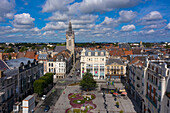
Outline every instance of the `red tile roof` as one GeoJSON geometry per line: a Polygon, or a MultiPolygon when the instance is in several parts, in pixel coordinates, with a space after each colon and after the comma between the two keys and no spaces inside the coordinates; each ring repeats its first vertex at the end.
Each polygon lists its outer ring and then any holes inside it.
{"type": "Polygon", "coordinates": [[[25,55],[25,57],[32,59],[35,59],[36,52],[34,51],[27,51],[25,55]]]}
{"type": "Polygon", "coordinates": [[[124,51],[125,55],[133,55],[132,49],[131,51],[124,51]]]}

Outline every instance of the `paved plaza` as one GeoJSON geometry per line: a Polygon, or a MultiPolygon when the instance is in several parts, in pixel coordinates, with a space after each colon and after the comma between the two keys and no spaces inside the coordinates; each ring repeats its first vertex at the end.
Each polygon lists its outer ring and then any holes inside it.
{"type": "MultiPolygon", "coordinates": [[[[134,106],[131,101],[128,97],[124,98],[123,96],[117,97],[117,99],[115,102],[115,97],[112,96],[112,94],[105,94],[106,99],[107,109],[105,109],[103,94],[103,92],[93,91],[91,91],[87,93],[92,93],[96,95],[96,97],[93,101],[93,103],[97,105],[97,107],[93,110],[91,110],[91,112],[96,113],[107,113],[108,110],[108,113],[119,113],[120,110],[123,110],[124,112],[125,113],[136,113],[135,109],[134,111],[134,106]],[[118,101],[120,105],[118,109],[116,106],[115,107],[117,101],[118,101]]],[[[68,98],[68,95],[71,93],[80,93],[80,87],[78,86],[67,86],[66,89],[64,89],[61,95],[55,105],[56,106],[52,106],[49,112],[50,113],[65,113],[66,109],[71,108],[70,101],[68,98]]]]}

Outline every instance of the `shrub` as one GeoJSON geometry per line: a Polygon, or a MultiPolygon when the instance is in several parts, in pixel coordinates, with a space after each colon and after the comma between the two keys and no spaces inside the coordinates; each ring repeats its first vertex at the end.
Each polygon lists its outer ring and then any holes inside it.
{"type": "Polygon", "coordinates": [[[118,113],[123,113],[125,111],[122,110],[118,113]]]}
{"type": "Polygon", "coordinates": [[[119,106],[119,102],[116,102],[116,105],[119,106]]]}

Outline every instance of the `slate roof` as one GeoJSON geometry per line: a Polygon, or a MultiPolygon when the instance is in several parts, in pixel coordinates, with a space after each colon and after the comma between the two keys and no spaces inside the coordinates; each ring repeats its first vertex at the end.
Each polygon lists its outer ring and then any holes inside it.
{"type": "Polygon", "coordinates": [[[0,59],[0,70],[4,70],[9,69],[5,62],[0,59]]]}
{"type": "Polygon", "coordinates": [[[91,52],[91,56],[95,56],[95,52],[98,52],[98,55],[96,56],[106,56],[106,51],[104,50],[86,50],[85,52],[85,56],[88,56],[88,53],[91,52]],[[102,52],[105,54],[101,55],[101,53],[102,52]]]}
{"type": "Polygon", "coordinates": [[[56,46],[54,50],[54,52],[58,52],[58,53],[64,50],[66,50],[66,46],[56,46]]]}
{"type": "Polygon", "coordinates": [[[124,65],[124,63],[119,59],[114,59],[110,58],[106,63],[106,65],[109,65],[113,63],[116,63],[120,65],[124,65]]]}
{"type": "Polygon", "coordinates": [[[39,54],[38,59],[47,59],[48,55],[49,54],[39,54]]]}
{"type": "Polygon", "coordinates": [[[21,66],[19,65],[23,62],[25,66],[28,62],[29,60],[32,64],[34,61],[34,59],[27,58],[23,57],[24,58],[14,59],[13,59],[6,61],[7,65],[11,68],[17,68],[21,66]]]}

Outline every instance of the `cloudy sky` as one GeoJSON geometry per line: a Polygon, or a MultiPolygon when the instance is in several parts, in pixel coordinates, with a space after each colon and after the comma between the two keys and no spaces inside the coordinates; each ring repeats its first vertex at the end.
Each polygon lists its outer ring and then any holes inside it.
{"type": "Polygon", "coordinates": [[[72,23],[75,34],[75,38],[76,42],[89,42],[93,41],[100,42],[137,42],[141,41],[148,42],[155,42],[166,41],[170,42],[170,0],[0,0],[0,42],[65,42],[65,33],[68,27],[69,19],[72,23]]]}

